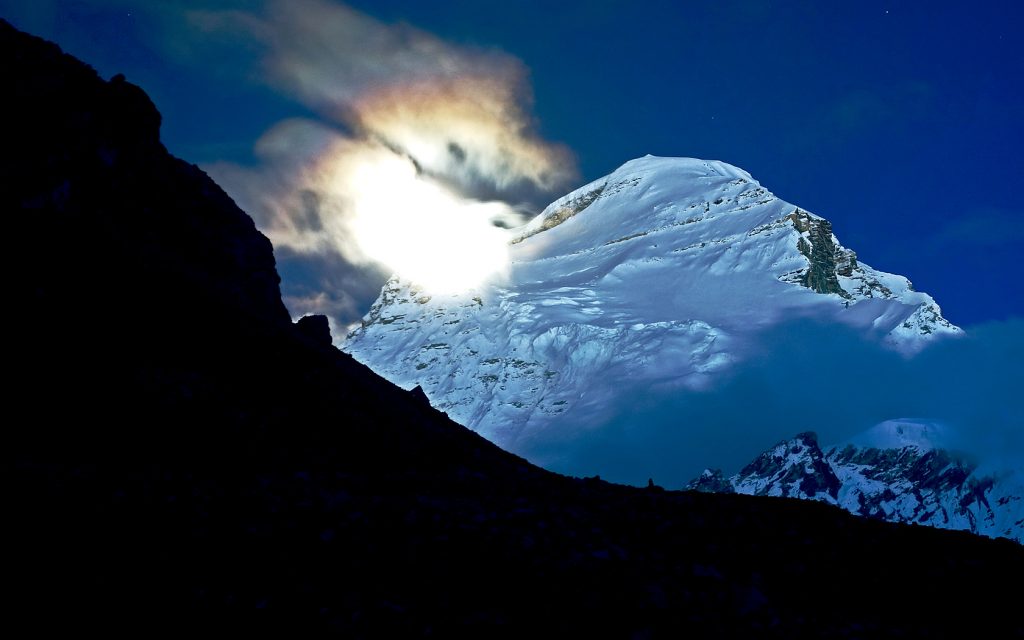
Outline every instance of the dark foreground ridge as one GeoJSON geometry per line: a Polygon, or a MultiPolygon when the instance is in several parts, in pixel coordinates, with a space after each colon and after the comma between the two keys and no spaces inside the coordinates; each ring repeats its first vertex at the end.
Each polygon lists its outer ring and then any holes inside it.
{"type": "Polygon", "coordinates": [[[35,637],[59,630],[145,637],[174,630],[194,634],[218,630],[298,637],[329,631],[343,637],[471,637],[892,636],[942,635],[959,626],[1001,638],[1023,631],[1014,583],[1024,572],[1021,546],[964,534],[869,521],[811,502],[629,488],[550,474],[503,452],[329,346],[321,320],[292,325],[280,299],[271,246],[244,213],[199,169],[170,156],[159,142],[159,115],[143,91],[119,77],[105,83],[92,70],[45,42],[0,23],[4,142],[0,199],[7,226],[4,256],[9,306],[7,373],[12,377],[4,449],[4,626],[29,624],[35,637]]]}

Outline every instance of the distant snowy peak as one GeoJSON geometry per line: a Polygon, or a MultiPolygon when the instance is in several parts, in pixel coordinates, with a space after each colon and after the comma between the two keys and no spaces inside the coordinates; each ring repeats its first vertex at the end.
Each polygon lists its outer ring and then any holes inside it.
{"type": "Polygon", "coordinates": [[[734,476],[726,477],[718,470],[706,470],[686,487],[696,491],[784,497],[815,500],[839,506],[855,514],[897,522],[914,523],[950,529],[960,529],[993,537],[1005,537],[1024,543],[1024,476],[1019,468],[983,469],[975,462],[944,447],[952,435],[946,427],[926,421],[904,419],[885,422],[839,445],[821,448],[814,433],[800,434],[767,450],[734,476]]]}
{"type": "Polygon", "coordinates": [[[816,433],[805,432],[788,441],[782,442],[762,454],[750,464],[741,470],[733,483],[735,492],[756,495],[767,495],[787,497],[814,498],[820,495],[836,496],[841,486],[818,445],[816,433]]]}
{"type": "Polygon", "coordinates": [[[848,445],[863,449],[899,449],[911,447],[923,452],[938,448],[951,448],[955,445],[952,432],[944,425],[926,420],[904,418],[883,422],[837,446],[841,448],[848,445]]]}
{"type": "Polygon", "coordinates": [[[829,221],[779,199],[742,170],[722,162],[649,156],[628,162],[614,172],[558,199],[522,228],[513,231],[508,276],[458,295],[436,295],[408,281],[391,279],[361,324],[341,347],[391,381],[408,389],[420,385],[435,406],[501,445],[516,451],[523,438],[553,422],[588,424],[618,395],[636,388],[706,388],[734,363],[757,351],[765,328],[801,318],[841,325],[907,354],[915,353],[937,337],[961,333],[945,319],[931,296],[913,290],[907,278],[874,270],[836,239],[829,221]]]}

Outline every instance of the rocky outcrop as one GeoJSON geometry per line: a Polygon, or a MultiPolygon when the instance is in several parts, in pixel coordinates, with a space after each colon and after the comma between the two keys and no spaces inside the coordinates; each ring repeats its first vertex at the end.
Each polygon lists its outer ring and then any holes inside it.
{"type": "Polygon", "coordinates": [[[102,634],[108,636],[194,634],[197,629],[241,635],[372,637],[523,637],[544,629],[579,637],[738,636],[934,635],[958,621],[1003,638],[1022,631],[1014,600],[998,587],[1000,577],[1024,572],[1018,547],[953,534],[865,522],[823,505],[635,489],[547,473],[495,447],[326,344],[322,320],[291,325],[277,292],[271,247],[242,212],[201,171],[169,156],[156,140],[157,116],[140,90],[120,80],[106,82],[50,45],[0,22],[5,146],[0,161],[2,200],[9,233],[4,255],[9,313],[4,471],[5,623],[43,635],[102,634]],[[903,604],[905,592],[917,593],[945,615],[909,617],[903,604]]]}
{"type": "Polygon", "coordinates": [[[812,215],[798,209],[787,217],[800,234],[797,245],[798,250],[807,258],[809,265],[800,275],[799,282],[805,286],[819,293],[835,293],[847,298],[851,297],[841,286],[838,280],[839,275],[850,277],[857,266],[855,253],[841,247],[835,239],[830,221],[812,215]]]}
{"type": "Polygon", "coordinates": [[[324,347],[328,347],[332,345],[332,338],[327,316],[314,314],[305,316],[299,319],[296,323],[296,328],[300,333],[308,338],[316,344],[324,347]]]}
{"type": "Polygon", "coordinates": [[[557,226],[586,209],[601,196],[605,188],[605,181],[598,181],[598,183],[589,185],[575,192],[561,201],[547,213],[537,224],[532,226],[519,236],[511,240],[511,244],[516,244],[536,234],[553,228],[557,226]]]}
{"type": "MultiPolygon", "coordinates": [[[[763,453],[728,482],[737,493],[788,497],[815,498],[821,495],[836,499],[841,484],[819,448],[816,433],[806,432],[796,436],[791,440],[780,443],[773,448],[763,453]]],[[[700,489],[699,478],[697,483],[688,488],[700,489]]]]}

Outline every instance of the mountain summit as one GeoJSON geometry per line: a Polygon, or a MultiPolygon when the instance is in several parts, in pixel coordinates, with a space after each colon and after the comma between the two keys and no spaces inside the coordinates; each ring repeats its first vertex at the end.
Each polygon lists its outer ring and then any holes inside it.
{"type": "Polygon", "coordinates": [[[525,226],[513,232],[508,278],[458,295],[430,295],[414,283],[393,278],[342,348],[404,389],[420,385],[435,406],[499,444],[516,450],[519,439],[571,414],[582,423],[627,388],[703,388],[733,364],[749,356],[760,332],[784,321],[811,319],[844,326],[900,352],[912,354],[937,337],[960,334],[929,295],[915,291],[906,278],[872,269],[838,241],[828,221],[776,197],[744,171],[724,162],[647,156],[628,162],[611,174],[559,198],[525,226]]]}
{"type": "Polygon", "coordinates": [[[993,537],[1004,537],[1024,543],[1024,475],[1016,465],[981,465],[950,447],[957,441],[946,427],[923,420],[901,419],[884,422],[840,444],[821,448],[814,433],[803,433],[775,445],[728,479],[718,470],[706,470],[686,488],[705,492],[787,497],[815,500],[839,506],[858,515],[892,521],[922,524],[941,528],[966,530],[993,537]]]}

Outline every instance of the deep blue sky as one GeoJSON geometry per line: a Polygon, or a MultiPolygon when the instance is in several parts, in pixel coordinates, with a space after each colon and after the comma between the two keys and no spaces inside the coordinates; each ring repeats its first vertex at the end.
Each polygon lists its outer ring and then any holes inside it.
{"type": "MultiPolygon", "coordinates": [[[[531,71],[539,129],[547,138],[565,143],[576,152],[585,181],[601,176],[628,159],[648,153],[720,159],[745,168],[777,195],[832,220],[836,234],[869,265],[905,275],[937,299],[949,320],[962,325],[1024,316],[1024,292],[1018,272],[1024,233],[1024,123],[1023,4],[1016,2],[656,2],[446,1],[353,0],[350,5],[387,22],[404,21],[456,43],[499,49],[521,59],[531,71]]],[[[165,55],[153,13],[132,10],[125,1],[60,2],[0,0],[0,14],[21,28],[53,40],[106,75],[122,72],[149,93],[164,115],[163,140],[174,153],[196,163],[247,159],[254,141],[272,124],[288,116],[308,115],[302,107],[244,79],[199,73],[165,55]]]]}

